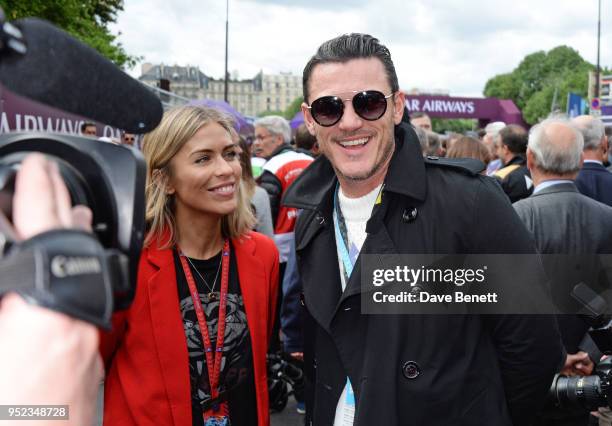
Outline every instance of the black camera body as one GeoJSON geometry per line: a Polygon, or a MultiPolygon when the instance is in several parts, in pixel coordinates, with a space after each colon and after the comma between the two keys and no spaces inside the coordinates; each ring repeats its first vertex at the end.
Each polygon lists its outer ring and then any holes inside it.
{"type": "MultiPolygon", "coordinates": [[[[106,270],[104,276],[105,286],[111,286],[112,296],[109,301],[99,293],[99,303],[104,303],[107,307],[93,310],[99,313],[105,312],[104,317],[97,320],[87,315],[76,315],[95,323],[108,326],[110,318],[108,306],[110,302],[110,311],[127,308],[134,297],[138,264],[145,230],[145,190],[146,168],[142,155],[137,149],[73,135],[37,133],[14,133],[0,136],[0,208],[10,220],[11,202],[14,186],[14,179],[20,163],[26,155],[34,152],[41,153],[57,163],[62,177],[69,191],[73,205],[82,204],[90,208],[93,214],[93,232],[105,252],[100,261],[106,270]]],[[[62,301],[56,298],[62,292],[57,281],[55,289],[46,284],[48,292],[55,292],[54,302],[42,303],[46,305],[57,303],[53,308],[75,315],[74,306],[62,308],[62,301]]],[[[67,250],[74,250],[73,257],[78,254],[78,247],[66,247],[67,250]]],[[[71,295],[71,305],[78,304],[78,299],[71,295]]],[[[11,246],[4,248],[4,254],[11,254],[11,246]]],[[[81,311],[93,311],[92,306],[81,311]]],[[[51,279],[58,278],[49,273],[51,279]]]]}

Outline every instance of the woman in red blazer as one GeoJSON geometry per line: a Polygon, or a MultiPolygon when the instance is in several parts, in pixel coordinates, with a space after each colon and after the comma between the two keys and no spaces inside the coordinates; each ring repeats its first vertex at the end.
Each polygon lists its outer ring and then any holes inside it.
{"type": "Polygon", "coordinates": [[[251,231],[254,221],[247,196],[241,183],[241,170],[236,146],[231,139],[231,123],[226,116],[212,109],[197,107],[180,107],[166,113],[160,125],[144,138],[143,152],[147,162],[147,218],[149,229],[140,261],[136,294],[131,308],[114,316],[112,333],[102,335],[101,350],[107,370],[105,386],[104,423],[109,425],[269,425],[266,355],[272,327],[278,283],[278,253],[271,239],[251,231]]]}

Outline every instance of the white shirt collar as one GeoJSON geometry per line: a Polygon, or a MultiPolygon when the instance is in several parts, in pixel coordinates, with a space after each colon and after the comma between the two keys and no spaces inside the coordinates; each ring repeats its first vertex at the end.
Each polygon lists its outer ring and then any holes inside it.
{"type": "Polygon", "coordinates": [[[533,193],[534,194],[535,194],[546,188],[559,184],[571,182],[573,182],[573,180],[569,179],[553,179],[551,180],[547,180],[542,182],[535,186],[533,193]]]}

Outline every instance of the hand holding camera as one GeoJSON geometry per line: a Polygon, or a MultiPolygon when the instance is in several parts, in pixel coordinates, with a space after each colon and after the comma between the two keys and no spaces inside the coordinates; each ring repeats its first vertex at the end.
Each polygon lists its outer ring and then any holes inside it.
{"type": "MultiPolygon", "coordinates": [[[[76,425],[90,424],[94,414],[97,389],[102,376],[102,365],[98,350],[98,333],[95,326],[59,313],[27,303],[15,293],[8,293],[0,300],[0,340],[4,348],[0,353],[0,404],[20,404],[69,405],[69,422],[76,425]]],[[[59,174],[57,166],[39,154],[32,154],[24,159],[16,178],[13,211],[14,234],[21,239],[27,239],[56,228],[89,228],[91,223],[91,211],[83,206],[72,207],[68,192],[59,174]]]]}

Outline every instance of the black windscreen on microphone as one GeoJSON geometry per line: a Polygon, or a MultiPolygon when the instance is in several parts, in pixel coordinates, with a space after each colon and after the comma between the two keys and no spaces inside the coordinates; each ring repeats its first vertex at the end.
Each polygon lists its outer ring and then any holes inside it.
{"type": "Polygon", "coordinates": [[[2,52],[0,58],[0,81],[9,89],[21,95],[59,109],[76,114],[134,133],[143,133],[153,130],[161,120],[163,112],[160,100],[139,82],[129,76],[93,49],[45,21],[34,18],[27,18],[11,22],[22,31],[27,48],[25,55],[9,51],[2,52]]]}

